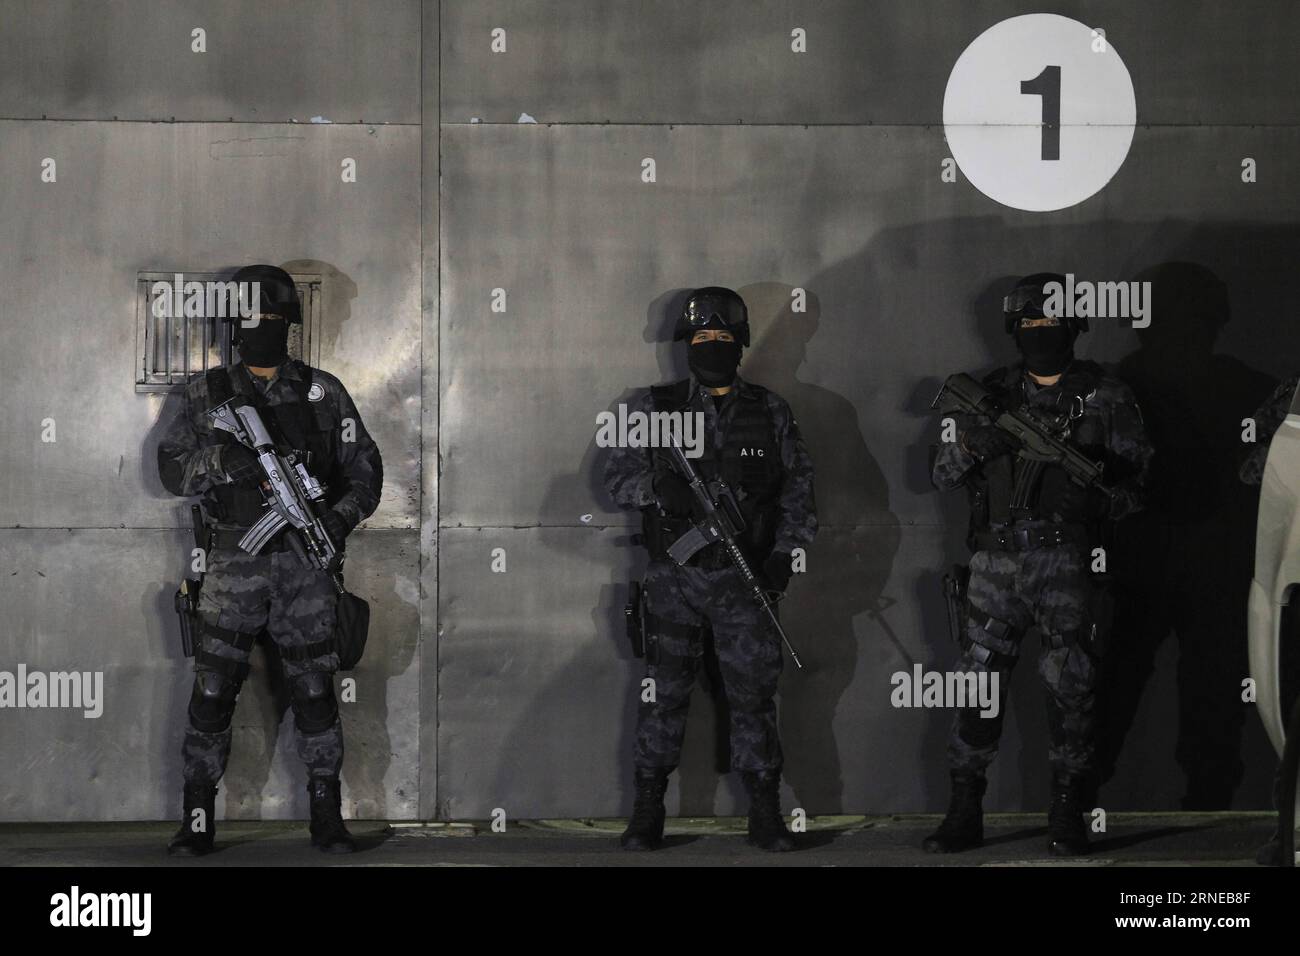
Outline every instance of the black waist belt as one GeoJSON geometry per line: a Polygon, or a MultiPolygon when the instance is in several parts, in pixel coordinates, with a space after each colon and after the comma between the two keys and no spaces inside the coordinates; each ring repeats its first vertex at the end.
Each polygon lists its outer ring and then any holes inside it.
{"type": "Polygon", "coordinates": [[[1028,528],[978,532],[974,536],[975,550],[1025,551],[1071,544],[1085,545],[1087,541],[1086,531],[1079,525],[1057,525],[1037,528],[1028,528]]]}
{"type": "MultiPolygon", "coordinates": [[[[214,528],[211,533],[211,547],[224,550],[238,550],[239,542],[247,532],[247,529],[230,529],[214,528]]],[[[290,550],[289,538],[290,530],[286,529],[263,546],[259,555],[290,550]]]]}

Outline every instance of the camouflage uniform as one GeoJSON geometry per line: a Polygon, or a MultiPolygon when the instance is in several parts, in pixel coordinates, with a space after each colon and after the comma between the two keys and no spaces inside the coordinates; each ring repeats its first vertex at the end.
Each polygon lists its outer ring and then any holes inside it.
{"type": "MultiPolygon", "coordinates": [[[[1059,544],[1042,542],[1019,551],[973,545],[967,599],[967,621],[959,672],[997,672],[1001,698],[997,717],[981,718],[978,707],[959,709],[949,735],[948,758],[952,771],[982,775],[996,755],[1010,679],[1025,631],[1036,626],[1044,645],[1037,667],[1047,691],[1050,735],[1049,760],[1055,772],[1077,778],[1088,774],[1094,762],[1096,650],[1091,644],[1093,582],[1090,578],[1090,546],[1085,536],[1066,533],[1059,544]]],[[[1059,511],[994,523],[985,529],[973,520],[972,533],[1035,536],[1104,519],[1119,519],[1140,509],[1152,453],[1132,391],[1118,380],[1101,375],[1099,366],[1076,361],[1056,385],[1038,388],[1017,368],[1000,370],[985,378],[985,385],[1005,398],[1021,387],[1026,405],[1045,411],[1053,410],[1089,367],[1095,387],[1083,399],[1081,415],[1073,423],[1070,441],[1094,459],[1106,462],[1106,483],[1118,492],[1105,512],[1102,495],[1066,492],[1059,511]]],[[[968,484],[976,507],[986,507],[987,488],[976,489],[990,463],[981,464],[957,441],[942,444],[933,467],[932,482],[943,491],[968,484]]],[[[990,423],[988,417],[955,414],[959,431],[990,423]]],[[[1061,470],[1049,466],[1040,480],[1040,489],[1055,481],[1058,488],[1066,488],[1061,470]]]]}
{"type": "MultiPolygon", "coordinates": [[[[704,627],[711,628],[731,720],[731,767],[738,771],[780,771],[782,760],[774,698],[783,663],[781,641],[765,612],[747,591],[741,577],[717,545],[710,545],[683,567],[667,559],[651,559],[644,581],[648,674],[655,680],[655,701],[640,704],[633,759],[637,769],[672,769],[678,764],[692,687],[701,664],[704,627]]],[[[722,452],[741,401],[764,402],[773,426],[765,451],[780,461],[780,487],[772,508],[774,523],[771,546],[762,552],[745,554],[757,573],[770,553],[808,547],[817,532],[812,463],[788,403],[772,392],[737,378],[731,391],[716,402],[693,378],[689,384],[689,411],[704,413],[704,439],[709,452],[693,463],[706,479],[712,476],[712,458],[722,452]]],[[[628,509],[654,509],[656,501],[652,486],[656,467],[655,456],[646,448],[615,448],[606,461],[604,484],[618,506],[628,509]]],[[[651,413],[656,407],[649,392],[636,403],[633,412],[651,413]]],[[[745,487],[733,488],[744,503],[745,487]]]]}
{"type": "Polygon", "coordinates": [[[1283,381],[1253,416],[1256,425],[1255,436],[1255,446],[1241,466],[1239,473],[1242,482],[1251,485],[1261,485],[1272,437],[1287,417],[1300,380],[1300,376],[1294,376],[1283,381]]]}
{"type": "MultiPolygon", "coordinates": [[[[298,753],[312,777],[337,777],[343,758],[343,739],[331,682],[339,660],[331,646],[337,598],[327,574],[307,566],[293,551],[276,549],[291,530],[285,530],[259,556],[216,543],[209,551],[199,610],[204,625],[195,660],[196,682],[182,751],[186,784],[216,783],[224,773],[231,745],[229,717],[247,668],[254,636],[264,629],[276,646],[292,696],[298,753]],[[202,711],[206,685],[209,707],[218,709],[202,711]],[[205,717],[196,728],[196,706],[205,717]],[[219,688],[220,705],[211,701],[219,688]]],[[[382,460],[348,393],[333,375],[313,368],[308,404],[329,451],[328,461],[311,460],[307,468],[329,486],[327,500],[349,530],[376,510],[382,486],[382,460]],[[343,441],[342,426],[352,421],[353,440],[343,441]]],[[[226,483],[221,434],[212,429],[205,412],[213,405],[204,373],[197,373],[188,381],[182,413],[175,419],[159,447],[160,472],[167,490],[182,496],[202,495],[209,515],[222,513],[216,489],[226,483]]],[[[305,366],[288,359],[269,381],[251,374],[242,363],[229,367],[231,390],[268,409],[298,402],[305,366]]],[[[235,538],[242,526],[218,520],[213,526],[235,538]]]]}

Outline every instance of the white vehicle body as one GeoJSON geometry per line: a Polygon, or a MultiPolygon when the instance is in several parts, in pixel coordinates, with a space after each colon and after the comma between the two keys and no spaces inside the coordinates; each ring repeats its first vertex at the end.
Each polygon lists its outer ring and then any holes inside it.
{"type": "Polygon", "coordinates": [[[1284,750],[1287,722],[1291,715],[1282,711],[1281,662],[1281,640],[1296,640],[1295,633],[1282,634],[1282,613],[1300,582],[1300,407],[1299,390],[1292,398],[1287,416],[1272,439],[1262,480],[1257,527],[1255,569],[1248,602],[1248,636],[1251,674],[1256,684],[1256,705],[1270,740],[1280,756],[1284,750]]]}

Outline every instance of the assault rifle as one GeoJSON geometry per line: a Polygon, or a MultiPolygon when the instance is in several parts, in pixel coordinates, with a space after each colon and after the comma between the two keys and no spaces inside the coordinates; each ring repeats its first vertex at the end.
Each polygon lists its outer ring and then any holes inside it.
{"type": "Polygon", "coordinates": [[[1053,427],[1032,410],[1023,406],[1013,410],[1006,409],[986,387],[967,374],[959,373],[948,378],[930,406],[938,409],[942,400],[948,398],[956,409],[967,413],[987,416],[995,426],[1016,440],[1020,446],[1018,454],[1022,459],[1052,464],[1062,468],[1071,479],[1082,487],[1094,489],[1109,498],[1114,497],[1115,491],[1102,483],[1103,465],[1089,458],[1065,440],[1061,434],[1054,434],[1053,427]]]}
{"type": "Polygon", "coordinates": [[[721,545],[742,577],[752,596],[768,615],[797,668],[803,670],[802,662],[780,623],[774,608],[775,603],[758,580],[735,539],[746,525],[733,493],[725,481],[719,479],[706,483],[694,468],[679,445],[673,444],[669,448],[673,465],[690,486],[702,516],[701,520],[668,547],[668,553],[679,566],[685,564],[694,554],[711,544],[717,543],[721,545]]]}
{"type": "Polygon", "coordinates": [[[267,511],[240,539],[239,547],[250,554],[258,554],[273,537],[289,525],[298,532],[290,540],[290,545],[304,562],[328,573],[338,594],[344,593],[341,578],[342,553],[330,538],[316,512],[316,503],[324,500],[325,489],[292,452],[282,456],[277,450],[256,407],[236,397],[212,409],[208,414],[213,426],[230,433],[256,454],[264,473],[264,480],[258,484],[266,499],[267,511]]]}

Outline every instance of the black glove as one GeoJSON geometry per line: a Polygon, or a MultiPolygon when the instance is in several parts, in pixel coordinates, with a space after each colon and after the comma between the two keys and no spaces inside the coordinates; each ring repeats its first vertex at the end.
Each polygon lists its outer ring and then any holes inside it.
{"type": "Polygon", "coordinates": [[[792,565],[792,554],[780,551],[773,551],[763,564],[763,573],[773,590],[784,592],[787,588],[793,572],[792,565]]]}
{"type": "Polygon", "coordinates": [[[321,519],[323,525],[330,539],[336,547],[341,549],[350,530],[346,519],[337,512],[331,509],[325,513],[321,519]]]}
{"type": "Polygon", "coordinates": [[[254,487],[260,484],[265,475],[257,455],[243,444],[228,444],[223,446],[220,457],[221,468],[230,483],[245,485],[254,487]]]}
{"type": "Polygon", "coordinates": [[[688,482],[674,472],[662,471],[657,474],[653,481],[652,487],[659,505],[667,515],[678,517],[685,517],[691,515],[694,504],[694,496],[688,482]]]}
{"type": "Polygon", "coordinates": [[[968,429],[961,436],[962,447],[982,463],[1017,449],[1018,445],[1014,438],[995,426],[985,425],[968,429]]]}

